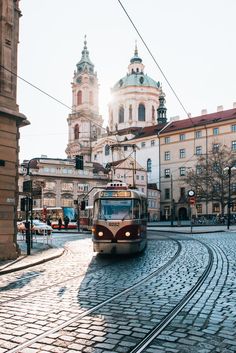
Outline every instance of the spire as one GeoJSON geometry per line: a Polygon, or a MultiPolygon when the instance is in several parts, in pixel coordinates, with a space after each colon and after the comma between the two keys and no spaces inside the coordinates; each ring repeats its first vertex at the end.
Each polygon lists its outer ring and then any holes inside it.
{"type": "Polygon", "coordinates": [[[94,72],[94,66],[89,57],[89,52],[87,48],[87,37],[85,34],[84,39],[84,47],[82,51],[82,57],[78,64],[77,65],[77,72],[79,72],[88,71],[88,72],[93,74],[94,72]]]}
{"type": "Polygon", "coordinates": [[[138,56],[137,41],[136,39],[135,42],[135,47],[134,56],[131,58],[130,63],[141,63],[142,61],[142,59],[138,56]]]}
{"type": "Polygon", "coordinates": [[[166,114],[167,108],[165,106],[165,95],[162,90],[162,88],[161,87],[159,98],[159,106],[157,110],[157,120],[158,124],[165,123],[167,122],[166,114]]]}

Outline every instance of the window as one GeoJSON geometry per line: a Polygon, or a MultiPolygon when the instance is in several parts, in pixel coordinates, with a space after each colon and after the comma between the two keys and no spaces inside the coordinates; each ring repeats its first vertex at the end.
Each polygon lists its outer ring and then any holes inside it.
{"type": "Polygon", "coordinates": [[[219,183],[215,183],[213,186],[213,193],[219,194],[220,190],[220,184],[219,183]]]}
{"type": "Polygon", "coordinates": [[[79,130],[79,126],[77,123],[74,128],[74,139],[79,139],[80,129],[79,130]]]}
{"type": "Polygon", "coordinates": [[[179,168],[180,176],[185,176],[186,174],[186,168],[185,167],[181,167],[179,168]]]}
{"type": "Polygon", "coordinates": [[[184,141],[186,137],[186,135],[184,134],[180,134],[179,137],[180,141],[184,141]]]}
{"type": "Polygon", "coordinates": [[[136,180],[139,180],[139,175],[136,175],[136,180]]]}
{"type": "Polygon", "coordinates": [[[200,146],[196,146],[196,155],[201,155],[202,153],[202,147],[200,146]]]}
{"type": "Polygon", "coordinates": [[[124,121],[124,108],[122,105],[119,109],[119,123],[123,123],[124,121]]]}
{"type": "Polygon", "coordinates": [[[215,153],[219,151],[219,144],[213,144],[213,152],[215,153]]]}
{"type": "Polygon", "coordinates": [[[165,199],[170,199],[170,190],[171,189],[167,188],[165,190],[165,199]]]}
{"type": "Polygon", "coordinates": [[[165,168],[164,173],[165,178],[169,178],[170,176],[170,169],[166,169],[165,168]]]}
{"type": "Polygon", "coordinates": [[[164,154],[164,160],[170,160],[170,151],[166,151],[164,154]]]}
{"type": "Polygon", "coordinates": [[[155,109],[153,105],[152,108],[152,120],[155,120],[155,109]]]}
{"type": "Polygon", "coordinates": [[[200,166],[196,166],[196,174],[199,175],[202,173],[202,167],[200,166]]]}
{"type": "Polygon", "coordinates": [[[155,140],[151,140],[151,147],[155,146],[155,140]]]}
{"type": "Polygon", "coordinates": [[[94,155],[94,160],[97,160],[97,154],[94,155]]]}
{"type": "Polygon", "coordinates": [[[219,128],[213,128],[213,135],[218,135],[219,133],[219,128]]]}
{"type": "Polygon", "coordinates": [[[152,170],[152,162],[150,158],[147,160],[147,172],[151,172],[152,170]]]}
{"type": "Polygon", "coordinates": [[[171,143],[170,142],[170,137],[165,137],[165,144],[171,143]]]}
{"type": "Polygon", "coordinates": [[[48,196],[44,197],[43,201],[45,206],[50,207],[55,207],[56,205],[56,199],[53,197],[46,197],[48,196]]]}
{"type": "Polygon", "coordinates": [[[72,199],[65,197],[66,198],[61,198],[61,203],[62,207],[71,207],[75,206],[73,204],[73,199],[72,199]]]}
{"type": "Polygon", "coordinates": [[[105,147],[105,155],[109,155],[110,153],[110,147],[111,146],[107,145],[105,147]]]}
{"type": "Polygon", "coordinates": [[[232,149],[234,151],[236,151],[236,141],[232,141],[232,145],[231,143],[232,149]]]}
{"type": "Polygon", "coordinates": [[[146,144],[145,142],[141,142],[141,147],[144,148],[146,144]]]}
{"type": "Polygon", "coordinates": [[[186,156],[186,154],[185,149],[180,149],[179,152],[179,158],[185,158],[186,156]]]}
{"type": "Polygon", "coordinates": [[[145,106],[143,104],[139,104],[138,111],[138,120],[141,121],[145,121],[145,106]]]}
{"type": "Polygon", "coordinates": [[[128,146],[124,146],[124,151],[127,151],[128,150],[128,146]]]}
{"type": "Polygon", "coordinates": [[[195,132],[195,138],[198,139],[202,137],[202,132],[203,131],[199,130],[195,132]]]}
{"type": "Polygon", "coordinates": [[[219,203],[213,203],[212,208],[212,212],[215,213],[220,213],[220,207],[219,203]]]}
{"type": "Polygon", "coordinates": [[[129,105],[129,120],[132,120],[132,105],[129,105]]]}
{"type": "Polygon", "coordinates": [[[78,105],[82,104],[82,91],[78,91],[77,96],[77,103],[78,105]]]}
{"type": "Polygon", "coordinates": [[[141,180],[144,180],[144,176],[142,174],[141,176],[141,180]]]}
{"type": "Polygon", "coordinates": [[[232,125],[231,126],[231,132],[236,132],[236,124],[232,125]]]}
{"type": "Polygon", "coordinates": [[[186,190],[185,187],[181,187],[180,190],[180,196],[181,198],[185,198],[186,194],[186,190]]]}
{"type": "Polygon", "coordinates": [[[202,214],[202,204],[196,204],[197,214],[202,214]]]}
{"type": "Polygon", "coordinates": [[[218,172],[220,167],[219,168],[219,163],[215,162],[212,164],[212,169],[214,172],[218,172]]]}

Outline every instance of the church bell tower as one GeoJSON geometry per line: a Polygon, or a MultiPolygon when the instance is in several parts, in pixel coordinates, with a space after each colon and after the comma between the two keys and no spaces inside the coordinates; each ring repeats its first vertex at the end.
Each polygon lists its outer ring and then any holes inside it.
{"type": "Polygon", "coordinates": [[[102,117],[99,115],[98,96],[99,85],[98,84],[97,74],[94,70],[94,66],[89,57],[89,52],[87,48],[87,41],[85,35],[84,43],[84,47],[82,51],[82,56],[76,67],[74,74],[72,85],[72,113],[67,117],[69,132],[69,139],[66,151],[68,158],[72,158],[77,155],[81,155],[84,157],[84,161],[91,162],[91,154],[92,150],[91,147],[92,142],[101,136],[102,117]]]}

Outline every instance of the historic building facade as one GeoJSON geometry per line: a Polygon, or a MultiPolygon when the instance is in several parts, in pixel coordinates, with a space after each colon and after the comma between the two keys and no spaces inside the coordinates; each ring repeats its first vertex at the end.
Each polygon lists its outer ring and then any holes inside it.
{"type": "Polygon", "coordinates": [[[17,0],[6,0],[1,2],[0,9],[0,67],[0,259],[13,259],[18,256],[19,252],[16,240],[16,224],[18,196],[18,170],[19,134],[19,128],[29,123],[24,115],[19,112],[19,108],[16,102],[16,85],[17,63],[17,50],[20,12],[17,0]]]}
{"type": "MultiPolygon", "coordinates": [[[[231,150],[236,159],[236,104],[234,104],[234,108],[229,110],[223,110],[221,106],[216,113],[207,114],[205,110],[201,116],[194,117],[171,122],[164,128],[160,134],[160,178],[161,200],[161,214],[163,219],[170,219],[172,209],[174,219],[185,219],[189,218],[189,207],[187,194],[190,187],[186,182],[186,177],[189,170],[197,168],[198,161],[198,157],[202,155],[206,156],[210,154],[213,148],[225,145],[231,150]]],[[[209,198],[204,201],[197,201],[194,213],[199,216],[216,215],[221,213],[219,202],[213,202],[209,198]]],[[[232,175],[232,196],[236,199],[236,175],[232,175]]],[[[233,202],[232,213],[236,214],[236,203],[233,202]]],[[[227,214],[227,206],[225,212],[227,214]]]]}

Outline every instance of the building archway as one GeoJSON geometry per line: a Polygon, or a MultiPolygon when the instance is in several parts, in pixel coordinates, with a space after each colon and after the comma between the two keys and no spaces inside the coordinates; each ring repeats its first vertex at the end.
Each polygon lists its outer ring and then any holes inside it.
{"type": "Polygon", "coordinates": [[[187,209],[185,207],[181,207],[180,209],[179,207],[178,214],[178,219],[181,220],[187,220],[188,218],[187,213],[187,209]]]}

